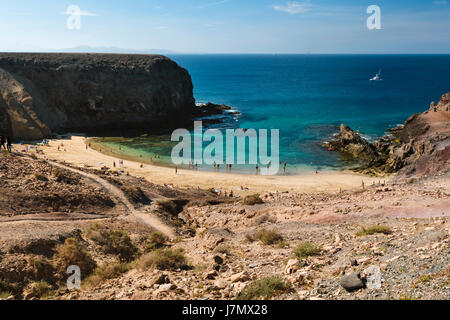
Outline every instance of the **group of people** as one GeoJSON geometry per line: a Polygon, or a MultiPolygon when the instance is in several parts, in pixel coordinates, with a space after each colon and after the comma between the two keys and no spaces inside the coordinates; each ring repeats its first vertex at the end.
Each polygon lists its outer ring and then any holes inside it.
{"type": "Polygon", "coordinates": [[[0,152],[2,149],[3,148],[9,152],[11,152],[12,148],[12,142],[10,137],[8,137],[0,136],[0,152]]]}
{"type": "MultiPolygon", "coordinates": [[[[124,161],[122,160],[118,160],[118,164],[119,168],[123,168],[124,166],[124,161]]],[[[116,168],[117,166],[116,167],[116,163],[114,160],[113,165],[113,167],[116,168]]]]}

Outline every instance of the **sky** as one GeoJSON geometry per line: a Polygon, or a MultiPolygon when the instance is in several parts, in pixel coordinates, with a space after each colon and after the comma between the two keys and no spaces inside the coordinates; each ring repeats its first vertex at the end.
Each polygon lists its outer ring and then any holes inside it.
{"type": "Polygon", "coordinates": [[[99,47],[115,47],[130,50],[162,49],[180,53],[316,53],[329,54],[338,53],[371,54],[394,53],[450,53],[450,0],[291,0],[80,0],[0,0],[0,51],[54,51],[81,46],[99,47]],[[371,15],[366,12],[370,4],[380,7],[381,29],[368,29],[366,21],[371,15]],[[73,12],[78,12],[79,26],[73,18],[73,12]],[[77,6],[81,11],[73,11],[69,6],[77,6]]]}

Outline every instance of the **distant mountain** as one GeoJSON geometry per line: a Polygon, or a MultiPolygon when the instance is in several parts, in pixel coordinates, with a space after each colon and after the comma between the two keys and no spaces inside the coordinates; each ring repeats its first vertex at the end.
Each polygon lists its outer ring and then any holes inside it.
{"type": "Polygon", "coordinates": [[[173,54],[177,52],[161,49],[147,49],[143,50],[125,49],[117,47],[102,47],[80,46],[64,49],[60,50],[54,50],[55,52],[74,53],[103,53],[134,54],[173,54]]]}

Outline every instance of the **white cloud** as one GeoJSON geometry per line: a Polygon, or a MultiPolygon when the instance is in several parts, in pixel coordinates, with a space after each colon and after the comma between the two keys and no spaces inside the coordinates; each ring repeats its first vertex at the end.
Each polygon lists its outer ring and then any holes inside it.
{"type": "Polygon", "coordinates": [[[158,26],[156,29],[160,30],[169,29],[169,27],[167,26],[158,26]]]}
{"type": "Polygon", "coordinates": [[[292,15],[303,13],[310,11],[311,4],[304,2],[287,2],[287,4],[285,5],[273,5],[272,8],[277,11],[285,12],[292,15]]]}
{"type": "Polygon", "coordinates": [[[437,0],[433,1],[433,4],[436,5],[447,5],[448,3],[448,1],[446,0],[437,0]]]}
{"type": "Polygon", "coordinates": [[[74,14],[82,16],[92,16],[90,17],[98,16],[97,14],[89,12],[90,11],[81,11],[79,7],[75,6],[69,6],[66,11],[61,14],[66,15],[74,15],[74,14]]]}

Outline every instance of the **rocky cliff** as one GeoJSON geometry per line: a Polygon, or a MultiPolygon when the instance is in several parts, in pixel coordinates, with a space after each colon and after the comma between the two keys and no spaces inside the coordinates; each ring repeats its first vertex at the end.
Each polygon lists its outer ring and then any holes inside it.
{"type": "Polygon", "coordinates": [[[195,105],[192,82],[188,72],[166,57],[153,55],[74,54],[20,54],[0,53],[0,134],[10,135],[17,139],[38,139],[50,136],[55,133],[80,132],[95,134],[121,133],[131,129],[148,131],[166,129],[186,124],[191,120],[195,105]]]}
{"type": "Polygon", "coordinates": [[[372,174],[387,173],[398,173],[398,177],[423,176],[448,171],[450,162],[450,93],[443,95],[438,105],[432,102],[430,110],[411,116],[402,127],[390,129],[390,133],[374,143],[369,142],[362,138],[360,134],[345,125],[341,125],[340,131],[335,140],[328,142],[324,146],[330,150],[341,152],[363,163],[356,170],[360,172],[372,174]]]}

